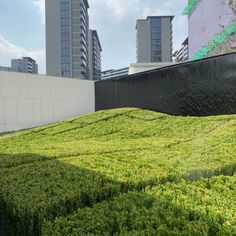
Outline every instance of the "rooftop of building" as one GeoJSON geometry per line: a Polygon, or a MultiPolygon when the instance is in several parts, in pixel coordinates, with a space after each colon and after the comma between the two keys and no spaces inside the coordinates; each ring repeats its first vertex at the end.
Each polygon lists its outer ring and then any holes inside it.
{"type": "Polygon", "coordinates": [[[100,41],[97,31],[95,30],[90,29],[95,35],[96,39],[97,38],[100,49],[102,52],[102,47],[100,41]]]}
{"type": "Polygon", "coordinates": [[[89,5],[88,0],[84,0],[84,2],[87,8],[89,8],[89,5]]]}
{"type": "Polygon", "coordinates": [[[147,18],[145,19],[139,19],[136,21],[144,21],[155,18],[170,18],[172,22],[172,20],[173,20],[175,16],[171,15],[165,15],[161,16],[147,16],[147,18]]]}
{"type": "Polygon", "coordinates": [[[147,21],[148,19],[157,18],[170,18],[171,20],[171,22],[174,18],[174,16],[172,15],[165,15],[163,16],[147,16],[147,21]]]}
{"type": "Polygon", "coordinates": [[[29,57],[23,57],[23,59],[26,59],[33,62],[36,62],[33,58],[29,57]]]}
{"type": "Polygon", "coordinates": [[[188,44],[188,36],[183,42],[182,44],[183,46],[188,44]]]}
{"type": "MultiPolygon", "coordinates": [[[[171,22],[172,22],[175,16],[171,15],[164,15],[162,16],[147,16],[147,18],[145,19],[137,19],[137,22],[140,21],[146,21],[150,19],[161,18],[170,18],[171,22]]],[[[136,25],[136,30],[137,28],[137,24],[136,25]]]]}

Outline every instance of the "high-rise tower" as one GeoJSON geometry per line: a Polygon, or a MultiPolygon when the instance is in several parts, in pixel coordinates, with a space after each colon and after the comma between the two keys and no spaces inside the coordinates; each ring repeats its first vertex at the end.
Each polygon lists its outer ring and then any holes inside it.
{"type": "Polygon", "coordinates": [[[101,80],[101,55],[102,49],[98,35],[96,30],[89,30],[89,78],[92,80],[101,80]]]}
{"type": "Polygon", "coordinates": [[[48,75],[57,76],[79,78],[84,79],[88,79],[88,73],[89,69],[88,64],[88,42],[89,22],[88,11],[89,5],[87,0],[45,0],[46,12],[46,69],[48,75]]]}
{"type": "Polygon", "coordinates": [[[172,62],[172,50],[173,50],[172,46],[173,42],[172,29],[172,24],[173,16],[150,16],[143,20],[137,20],[136,31],[137,29],[137,39],[136,37],[137,45],[137,63],[162,62],[172,62]]]}

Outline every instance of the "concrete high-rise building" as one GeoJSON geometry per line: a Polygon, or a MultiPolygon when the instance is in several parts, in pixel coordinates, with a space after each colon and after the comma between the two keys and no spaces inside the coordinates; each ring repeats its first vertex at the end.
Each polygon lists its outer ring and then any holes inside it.
{"type": "Polygon", "coordinates": [[[88,46],[89,50],[89,79],[92,80],[101,80],[101,55],[102,49],[98,35],[96,30],[89,30],[89,42],[88,46]]]}
{"type": "Polygon", "coordinates": [[[45,0],[46,12],[46,65],[47,75],[88,79],[89,66],[88,65],[88,38],[89,22],[88,11],[89,5],[87,0],[45,0]]]}
{"type": "Polygon", "coordinates": [[[193,1],[189,1],[183,13],[188,16],[189,38],[189,54],[190,60],[200,59],[205,57],[236,51],[236,0],[197,0],[193,1]]]}
{"type": "Polygon", "coordinates": [[[182,46],[180,50],[175,52],[173,56],[175,57],[175,62],[184,62],[188,61],[188,38],[186,38],[182,44],[182,46]]]}
{"type": "Polygon", "coordinates": [[[137,49],[137,63],[163,62],[171,62],[172,58],[173,44],[172,23],[174,16],[150,16],[145,19],[137,20],[136,29],[137,33],[136,37],[137,49]]]}
{"type": "Polygon", "coordinates": [[[11,71],[16,72],[30,73],[34,74],[38,74],[38,66],[35,60],[30,57],[24,57],[21,59],[12,59],[11,62],[11,71]]]}

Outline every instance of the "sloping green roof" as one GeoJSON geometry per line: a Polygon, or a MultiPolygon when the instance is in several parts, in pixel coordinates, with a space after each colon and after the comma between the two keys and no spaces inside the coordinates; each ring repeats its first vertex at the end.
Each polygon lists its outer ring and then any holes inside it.
{"type": "Polygon", "coordinates": [[[192,11],[195,6],[196,6],[199,1],[200,0],[189,0],[188,4],[185,9],[183,13],[183,15],[189,15],[192,11]]]}
{"type": "Polygon", "coordinates": [[[233,20],[231,24],[225,28],[222,32],[215,36],[215,38],[211,41],[209,42],[192,57],[191,60],[196,60],[204,58],[206,55],[212,51],[218,46],[226,40],[231,36],[236,33],[236,19],[234,20],[233,20]]]}

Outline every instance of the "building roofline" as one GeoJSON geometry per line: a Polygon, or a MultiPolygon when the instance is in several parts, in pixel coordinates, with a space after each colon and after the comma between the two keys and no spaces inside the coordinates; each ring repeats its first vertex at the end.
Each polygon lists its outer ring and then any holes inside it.
{"type": "MultiPolygon", "coordinates": [[[[175,16],[171,15],[165,15],[161,16],[147,16],[147,18],[145,19],[137,19],[137,22],[140,21],[147,21],[148,19],[155,18],[170,18],[171,19],[171,23],[172,22],[175,16]]],[[[137,23],[136,24],[136,30],[137,28],[137,23]]]]}
{"type": "Polygon", "coordinates": [[[137,21],[143,21],[147,20],[151,18],[171,18],[171,20],[173,20],[175,16],[171,15],[165,15],[161,16],[147,16],[147,18],[145,19],[137,19],[137,21]]]}
{"type": "Polygon", "coordinates": [[[188,44],[188,37],[183,41],[182,45],[184,45],[188,44]]]}
{"type": "Polygon", "coordinates": [[[100,41],[97,31],[95,30],[89,29],[96,35],[100,49],[102,52],[102,47],[100,41]]]}
{"type": "Polygon", "coordinates": [[[103,71],[100,73],[105,73],[114,71],[114,69],[111,69],[103,71]]]}
{"type": "Polygon", "coordinates": [[[171,15],[164,15],[162,16],[147,16],[146,20],[147,18],[147,20],[151,18],[171,18],[171,22],[173,20],[175,16],[171,15]]]}
{"type": "Polygon", "coordinates": [[[24,59],[28,59],[33,61],[36,62],[33,58],[29,57],[21,57],[24,59]]]}
{"type": "Polygon", "coordinates": [[[88,1],[89,0],[84,0],[84,2],[87,8],[89,8],[90,7],[88,1]]]}

